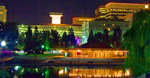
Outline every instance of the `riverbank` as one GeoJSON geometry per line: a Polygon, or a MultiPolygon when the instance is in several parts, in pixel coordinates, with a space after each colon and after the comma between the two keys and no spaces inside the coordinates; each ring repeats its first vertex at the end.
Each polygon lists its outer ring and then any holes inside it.
{"type": "Polygon", "coordinates": [[[18,65],[23,66],[98,66],[109,65],[107,66],[112,65],[122,65],[124,62],[125,58],[79,58],[63,57],[38,57],[38,55],[35,59],[35,57],[27,56],[14,56],[16,57],[12,57],[14,58],[8,61],[5,61],[5,65],[10,66],[18,65]]]}

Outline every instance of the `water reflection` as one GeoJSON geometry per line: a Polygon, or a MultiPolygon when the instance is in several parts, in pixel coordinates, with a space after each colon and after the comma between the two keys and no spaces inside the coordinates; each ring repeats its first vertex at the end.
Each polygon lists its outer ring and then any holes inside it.
{"type": "MultiPolygon", "coordinates": [[[[16,66],[14,67],[6,67],[5,70],[5,78],[111,78],[113,77],[118,78],[122,77],[126,76],[124,77],[129,77],[130,75],[130,74],[129,70],[125,70],[125,72],[124,74],[121,66],[102,66],[104,67],[100,66],[92,67],[87,66],[73,67],[65,67],[59,66],[61,67],[51,66],[35,67],[26,67],[16,66]]],[[[1,74],[1,70],[0,73],[1,74]]],[[[1,75],[0,76],[1,78],[1,75]]]]}
{"type": "Polygon", "coordinates": [[[67,71],[66,71],[62,74],[66,74],[64,73],[68,72],[68,76],[71,78],[79,77],[84,78],[98,78],[103,77],[101,78],[108,77],[106,78],[119,77],[125,77],[123,76],[128,77],[130,76],[129,70],[126,70],[124,74],[123,71],[121,67],[118,67],[114,68],[115,67],[112,68],[108,67],[110,68],[106,67],[101,67],[103,68],[99,67],[81,67],[77,68],[75,67],[73,68],[69,68],[69,72],[67,71]]]}

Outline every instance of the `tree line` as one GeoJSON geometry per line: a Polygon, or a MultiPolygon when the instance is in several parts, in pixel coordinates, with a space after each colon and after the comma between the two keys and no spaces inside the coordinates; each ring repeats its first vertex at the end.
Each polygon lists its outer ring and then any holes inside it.
{"type": "Polygon", "coordinates": [[[120,28],[120,26],[115,26],[117,27],[113,28],[113,33],[114,34],[110,35],[108,30],[106,29],[103,30],[103,34],[100,32],[96,32],[98,33],[93,34],[93,30],[91,29],[89,34],[88,41],[88,42],[92,41],[97,40],[100,42],[102,42],[106,44],[107,45],[111,46],[113,48],[123,48],[121,47],[122,45],[122,32],[120,28]]]}
{"type": "Polygon", "coordinates": [[[19,44],[17,45],[18,49],[23,50],[26,52],[28,53],[26,54],[32,54],[34,53],[39,54],[45,52],[43,51],[48,51],[57,50],[59,48],[74,48],[76,45],[77,47],[74,34],[74,29],[73,31],[72,27],[68,29],[69,33],[68,34],[65,32],[64,32],[62,37],[60,37],[57,31],[52,29],[51,30],[51,31],[48,30],[38,31],[38,28],[36,27],[35,26],[34,33],[32,33],[31,26],[28,26],[28,29],[26,33],[24,33],[20,34],[19,39],[19,44]]]}

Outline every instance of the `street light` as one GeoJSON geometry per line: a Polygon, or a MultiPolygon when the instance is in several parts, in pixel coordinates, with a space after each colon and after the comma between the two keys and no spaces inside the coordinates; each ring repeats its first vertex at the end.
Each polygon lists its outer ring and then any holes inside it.
{"type": "MultiPolygon", "coordinates": [[[[3,70],[2,74],[2,78],[5,78],[4,73],[4,57],[2,53],[2,52],[1,50],[2,60],[2,70],[3,70]]],[[[2,47],[6,46],[6,42],[4,41],[2,41],[1,44],[2,47]]]]}
{"type": "Polygon", "coordinates": [[[4,41],[2,41],[1,44],[1,46],[6,46],[6,42],[4,41]]]}

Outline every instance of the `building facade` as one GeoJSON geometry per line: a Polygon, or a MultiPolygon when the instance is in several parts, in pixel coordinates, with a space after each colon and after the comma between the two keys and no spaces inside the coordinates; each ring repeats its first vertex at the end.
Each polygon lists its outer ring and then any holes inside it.
{"type": "Polygon", "coordinates": [[[72,24],[82,25],[84,21],[91,21],[95,18],[87,17],[73,17],[72,20],[72,24]]]}
{"type": "MultiPolygon", "coordinates": [[[[57,31],[60,36],[62,36],[64,32],[68,33],[70,31],[68,31],[70,27],[72,27],[74,31],[74,35],[79,37],[82,38],[82,29],[81,25],[77,25],[67,24],[44,24],[46,25],[42,24],[44,25],[31,25],[30,24],[31,28],[33,34],[36,26],[38,29],[38,31],[49,30],[50,32],[52,28],[53,29],[57,31]]],[[[27,32],[28,28],[29,25],[18,25],[19,33],[20,34],[27,32]]]]}
{"type": "Polygon", "coordinates": [[[119,3],[111,2],[109,3],[104,6],[102,6],[95,10],[95,15],[96,17],[95,18],[99,19],[100,18],[104,18],[105,16],[105,19],[125,19],[123,17],[127,15],[128,14],[134,13],[133,12],[138,10],[141,9],[145,10],[146,9],[150,9],[150,5],[148,4],[144,4],[130,3],[119,3]]]}
{"type": "Polygon", "coordinates": [[[87,43],[87,42],[91,28],[93,30],[93,34],[98,33],[99,32],[103,34],[104,29],[107,29],[108,30],[110,35],[114,34],[113,33],[113,29],[117,26],[120,26],[120,28],[122,32],[123,35],[129,27],[130,23],[129,21],[115,21],[101,20],[103,21],[99,20],[95,20],[95,21],[84,22],[84,24],[82,26],[82,44],[87,43]]]}
{"type": "Polygon", "coordinates": [[[99,6],[99,8],[95,10],[95,18],[100,19],[105,19],[106,17],[106,10],[104,5],[100,5],[102,6],[99,6]]]}
{"type": "Polygon", "coordinates": [[[7,10],[4,5],[0,5],[0,21],[5,22],[6,22],[7,16],[7,10]]]}
{"type": "Polygon", "coordinates": [[[79,57],[90,58],[126,58],[127,54],[127,51],[123,50],[114,49],[108,48],[76,48],[72,49],[64,50],[65,53],[67,53],[67,57],[74,57],[75,58],[79,57]],[[77,53],[80,52],[80,54],[77,53]]]}

